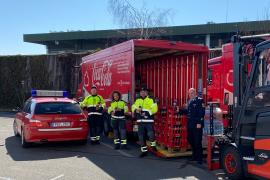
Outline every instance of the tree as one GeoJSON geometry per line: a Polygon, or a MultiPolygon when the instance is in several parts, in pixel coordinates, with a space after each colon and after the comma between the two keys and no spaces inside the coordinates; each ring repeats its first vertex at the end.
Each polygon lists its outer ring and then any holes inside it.
{"type": "MultiPolygon", "coordinates": [[[[112,15],[115,22],[122,28],[126,29],[124,32],[129,36],[138,38],[143,39],[151,39],[154,35],[157,36],[163,34],[166,32],[162,27],[166,26],[171,19],[172,13],[172,9],[157,9],[151,10],[147,9],[144,2],[142,8],[137,8],[132,5],[129,0],[108,0],[108,10],[112,15]]],[[[123,31],[119,32],[123,33],[123,31]]]]}

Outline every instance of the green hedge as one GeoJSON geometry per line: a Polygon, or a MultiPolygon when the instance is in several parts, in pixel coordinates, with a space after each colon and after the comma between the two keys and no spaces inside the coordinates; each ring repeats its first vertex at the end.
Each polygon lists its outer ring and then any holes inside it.
{"type": "Polygon", "coordinates": [[[61,90],[68,90],[71,97],[76,93],[77,86],[80,81],[79,75],[75,73],[80,73],[79,69],[74,68],[74,66],[78,66],[81,62],[81,57],[84,55],[66,54],[61,55],[49,55],[27,56],[0,56],[0,108],[5,109],[10,108],[21,107],[26,99],[30,97],[30,93],[31,89],[38,89],[61,90]]]}

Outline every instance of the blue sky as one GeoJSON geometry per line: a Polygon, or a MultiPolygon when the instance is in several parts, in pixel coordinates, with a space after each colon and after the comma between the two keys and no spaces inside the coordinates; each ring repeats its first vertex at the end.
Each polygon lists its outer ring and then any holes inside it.
{"type": "MultiPolygon", "coordinates": [[[[23,34],[36,33],[47,33],[51,31],[84,30],[95,30],[120,28],[114,22],[112,16],[108,13],[107,4],[108,0],[0,0],[0,55],[27,54],[44,54],[46,51],[44,46],[23,42],[23,34]]],[[[259,0],[255,1],[241,0],[135,0],[131,0],[135,7],[141,7],[144,1],[148,9],[165,8],[171,8],[173,12],[172,22],[168,25],[179,25],[202,24],[211,21],[218,23],[225,22],[231,22],[257,20],[263,19],[266,11],[270,11],[270,0],[259,0]],[[225,14],[228,14],[227,19],[225,14]]]]}

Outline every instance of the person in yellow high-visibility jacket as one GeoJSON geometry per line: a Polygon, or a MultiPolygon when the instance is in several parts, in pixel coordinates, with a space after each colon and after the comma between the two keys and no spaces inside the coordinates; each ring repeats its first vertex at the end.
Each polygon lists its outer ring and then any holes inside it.
{"type": "Polygon", "coordinates": [[[88,121],[90,133],[90,136],[91,144],[99,144],[100,138],[101,132],[102,134],[103,113],[103,109],[104,109],[106,105],[104,101],[103,97],[97,94],[97,90],[96,86],[92,86],[91,89],[91,95],[87,96],[80,104],[80,107],[86,109],[88,112],[88,121]]]}
{"type": "Polygon", "coordinates": [[[112,94],[112,101],[110,107],[108,108],[108,112],[111,116],[111,124],[113,129],[114,137],[114,141],[115,149],[119,149],[121,143],[121,149],[127,149],[126,127],[125,115],[128,111],[128,108],[126,104],[122,99],[121,101],[121,96],[120,92],[116,91],[115,90],[112,94]],[[119,133],[121,138],[120,140],[119,135],[119,133]]]}
{"type": "Polygon", "coordinates": [[[154,114],[158,112],[158,107],[154,100],[148,96],[148,91],[146,88],[142,88],[140,92],[140,98],[138,98],[132,106],[132,111],[135,115],[138,125],[138,133],[139,139],[141,146],[141,152],[140,157],[143,157],[147,155],[147,147],[145,138],[144,134],[146,130],[149,138],[150,144],[153,150],[156,151],[156,143],[154,135],[154,127],[153,129],[154,121],[154,114]]]}

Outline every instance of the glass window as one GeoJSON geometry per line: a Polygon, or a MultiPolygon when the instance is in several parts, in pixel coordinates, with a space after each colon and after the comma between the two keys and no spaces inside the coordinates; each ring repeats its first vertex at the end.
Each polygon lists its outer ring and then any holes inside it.
{"type": "Polygon", "coordinates": [[[261,88],[266,87],[264,86],[269,86],[269,90],[268,88],[263,90],[249,98],[248,102],[248,106],[262,107],[266,106],[270,106],[270,49],[266,49],[260,53],[259,58],[258,64],[255,73],[255,80],[253,83],[253,85],[254,89],[261,88]]]}
{"type": "Polygon", "coordinates": [[[44,103],[38,103],[35,108],[35,114],[80,114],[81,112],[81,110],[78,104],[77,103],[65,102],[48,102],[44,103]]]}
{"type": "Polygon", "coordinates": [[[212,82],[213,74],[213,70],[212,69],[208,69],[208,72],[207,77],[208,75],[207,80],[208,84],[211,84],[212,82]]]}
{"type": "Polygon", "coordinates": [[[260,87],[270,85],[270,49],[265,49],[267,50],[262,51],[259,56],[259,60],[258,65],[256,70],[257,74],[255,83],[255,87],[260,87]]]}
{"type": "Polygon", "coordinates": [[[31,101],[26,101],[24,107],[23,108],[23,112],[25,112],[30,114],[31,112],[31,101]]]}

